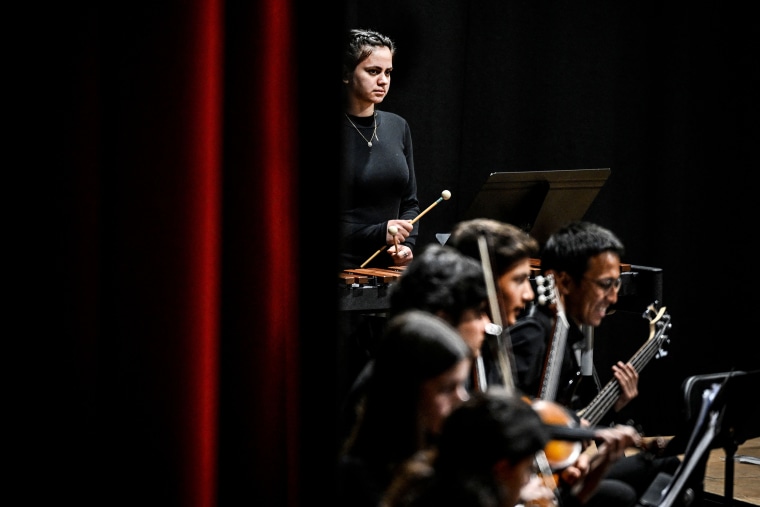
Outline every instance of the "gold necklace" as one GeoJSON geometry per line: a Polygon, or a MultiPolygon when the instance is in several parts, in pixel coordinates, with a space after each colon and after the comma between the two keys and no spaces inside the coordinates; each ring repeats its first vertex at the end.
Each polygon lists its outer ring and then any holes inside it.
{"type": "Polygon", "coordinates": [[[377,122],[376,118],[377,114],[376,112],[373,113],[374,121],[374,128],[373,133],[369,140],[365,137],[354,123],[346,113],[344,114],[348,120],[355,129],[359,134],[367,143],[368,147],[372,148],[372,141],[373,137],[379,141],[379,139],[376,134],[377,128],[377,122]]]}

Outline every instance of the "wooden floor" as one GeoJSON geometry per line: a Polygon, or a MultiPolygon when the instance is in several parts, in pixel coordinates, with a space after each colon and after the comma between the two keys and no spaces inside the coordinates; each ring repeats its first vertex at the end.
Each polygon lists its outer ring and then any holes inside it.
{"type": "MultiPolygon", "coordinates": [[[[734,462],[734,489],[733,493],[734,505],[748,504],[753,505],[760,505],[760,465],[743,462],[740,458],[745,456],[760,459],[760,438],[749,439],[736,450],[734,462]]],[[[725,453],[723,449],[713,449],[710,454],[705,472],[704,483],[705,492],[722,503],[726,500],[724,496],[725,488],[725,453]]]]}

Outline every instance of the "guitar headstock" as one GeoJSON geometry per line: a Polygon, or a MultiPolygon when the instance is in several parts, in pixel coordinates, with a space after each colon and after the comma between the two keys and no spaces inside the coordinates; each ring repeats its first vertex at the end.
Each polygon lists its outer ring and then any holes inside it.
{"type": "Polygon", "coordinates": [[[536,276],[535,280],[537,285],[536,289],[537,295],[537,303],[543,306],[547,306],[556,305],[559,299],[554,277],[554,276],[550,274],[545,276],[541,275],[536,276]]]}
{"type": "Polygon", "coordinates": [[[642,315],[642,317],[649,321],[652,332],[653,333],[658,330],[662,330],[661,332],[670,327],[670,315],[666,312],[667,308],[664,306],[660,307],[658,301],[655,301],[651,304],[650,304],[642,315]]]}
{"type": "Polygon", "coordinates": [[[650,331],[649,340],[654,340],[660,343],[660,347],[657,353],[657,358],[667,356],[667,351],[662,348],[662,342],[666,342],[670,340],[665,333],[672,325],[670,316],[666,311],[667,307],[659,307],[659,302],[655,300],[652,304],[649,305],[641,316],[649,321],[650,331]]]}

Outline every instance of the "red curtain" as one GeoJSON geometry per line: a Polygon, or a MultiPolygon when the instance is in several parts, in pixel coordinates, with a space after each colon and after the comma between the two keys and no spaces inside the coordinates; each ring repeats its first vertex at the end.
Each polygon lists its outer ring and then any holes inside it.
{"type": "Polygon", "coordinates": [[[230,505],[299,505],[302,497],[301,356],[302,307],[298,297],[299,232],[301,228],[298,105],[295,12],[288,1],[226,2],[222,0],[194,0],[187,2],[74,3],[56,7],[38,33],[45,43],[39,61],[47,91],[39,104],[46,116],[35,134],[45,136],[45,151],[30,157],[30,167],[50,168],[44,239],[55,260],[37,269],[45,280],[45,318],[35,324],[34,334],[50,336],[44,417],[57,420],[40,443],[45,459],[36,471],[53,483],[26,494],[95,505],[146,505],[207,507],[230,505]]]}

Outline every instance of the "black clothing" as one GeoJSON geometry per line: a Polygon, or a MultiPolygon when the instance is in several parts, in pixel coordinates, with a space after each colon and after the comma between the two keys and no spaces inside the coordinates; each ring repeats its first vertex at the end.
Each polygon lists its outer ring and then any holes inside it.
{"type": "MultiPolygon", "coordinates": [[[[539,397],[541,381],[546,353],[553,336],[554,313],[545,306],[533,306],[527,316],[522,318],[509,330],[515,362],[515,382],[518,388],[531,397],[539,397]]],[[[576,351],[582,346],[584,337],[580,328],[570,322],[565,345],[557,394],[555,401],[575,411],[580,410],[597,395],[599,388],[592,377],[582,377],[580,363],[576,351]]],[[[605,423],[612,421],[609,415],[604,419],[605,423]]]]}
{"type": "Polygon", "coordinates": [[[356,378],[342,404],[340,408],[340,415],[339,442],[343,442],[350,434],[356,423],[358,414],[357,411],[359,408],[363,398],[367,391],[367,385],[371,377],[374,364],[374,360],[370,359],[356,378]]]}
{"type": "MultiPolygon", "coordinates": [[[[541,306],[534,306],[528,314],[519,320],[510,330],[516,370],[515,374],[517,387],[535,398],[539,391],[545,355],[553,336],[554,315],[551,310],[541,306]]],[[[659,472],[673,474],[681,461],[677,456],[655,457],[640,454],[622,458],[613,464],[598,490],[587,505],[630,505],[631,494],[635,493],[636,501],[644,494],[659,472]]],[[[598,376],[580,376],[581,367],[575,350],[583,344],[583,331],[570,320],[556,401],[576,413],[587,405],[598,393],[601,387],[596,380],[598,376]]],[[[617,414],[612,409],[599,421],[598,426],[612,425],[617,414]]]]}
{"type": "MultiPolygon", "coordinates": [[[[408,124],[404,118],[390,112],[376,111],[377,137],[373,137],[375,118],[344,117],[343,122],[341,202],[339,223],[341,243],[340,269],[357,268],[386,243],[387,222],[392,219],[412,220],[420,214],[414,165],[411,132],[408,124]],[[372,139],[372,147],[368,146],[367,139],[372,139]],[[354,124],[364,137],[356,131],[354,124]]],[[[366,267],[387,267],[393,264],[388,255],[383,252],[375,257],[366,267]]],[[[419,224],[415,224],[413,232],[403,244],[414,248],[419,231],[419,224]]]]}
{"type": "Polygon", "coordinates": [[[337,505],[341,507],[379,507],[384,494],[392,479],[393,473],[389,470],[382,469],[377,465],[357,456],[345,455],[339,459],[337,471],[338,475],[338,492],[337,505]]]}

